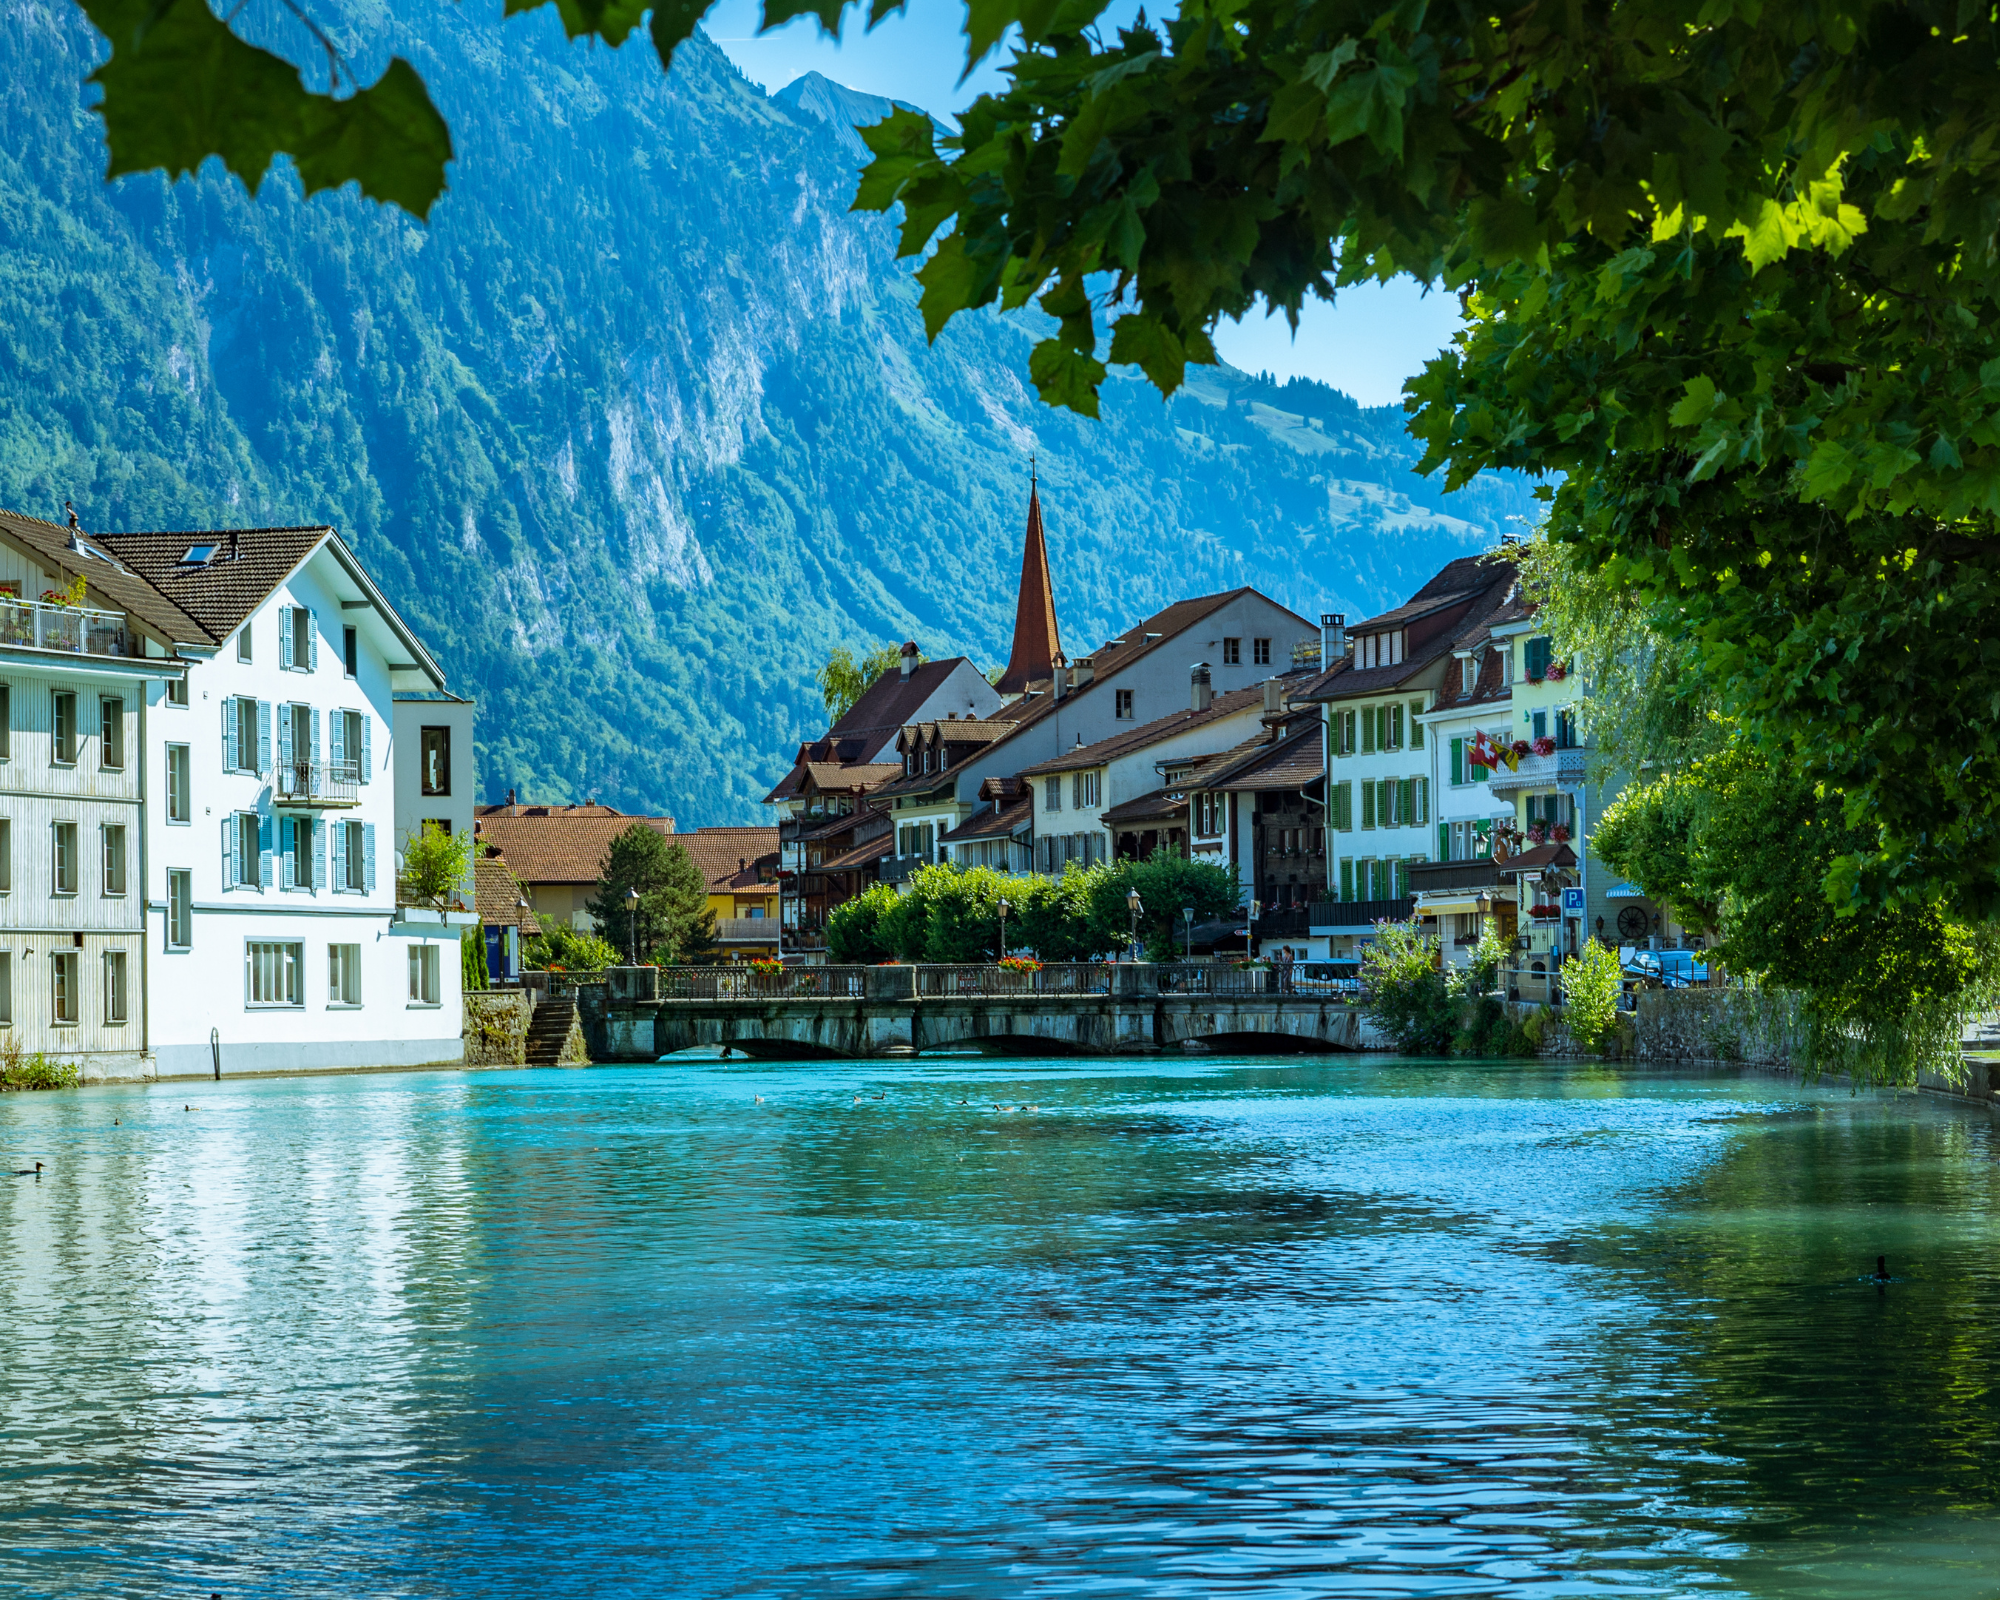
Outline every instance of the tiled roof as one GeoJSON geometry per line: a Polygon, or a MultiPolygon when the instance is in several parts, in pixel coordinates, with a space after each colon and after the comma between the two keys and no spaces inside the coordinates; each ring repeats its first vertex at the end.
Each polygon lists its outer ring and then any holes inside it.
{"type": "Polygon", "coordinates": [[[528,937],[540,932],[539,922],[532,910],[523,909],[519,903],[525,897],[522,886],[505,862],[486,847],[481,847],[474,859],[475,911],[482,926],[516,926],[528,937]]]}
{"type": "Polygon", "coordinates": [[[1323,741],[1320,727],[1315,723],[1259,751],[1247,753],[1222,774],[1191,781],[1191,786],[1239,792],[1296,791],[1325,776],[1323,741]]]}
{"type": "Polygon", "coordinates": [[[762,858],[776,853],[780,844],[776,826],[748,827],[709,827],[675,834],[675,840],[686,848],[713,893],[724,893],[737,886],[737,879],[748,873],[753,884],[755,864],[762,858]]]}
{"type": "Polygon", "coordinates": [[[588,816],[615,817],[626,815],[614,808],[593,801],[575,805],[526,804],[513,802],[489,804],[474,806],[475,817],[501,816],[506,817],[547,817],[552,816],[569,817],[588,816]]]}
{"type": "Polygon", "coordinates": [[[1005,719],[947,719],[906,724],[901,739],[921,738],[926,740],[941,739],[944,743],[976,744],[990,742],[1013,731],[1014,721],[1005,719]]]}
{"type": "Polygon", "coordinates": [[[881,675],[827,732],[828,740],[872,732],[891,733],[915,719],[925,704],[961,663],[970,665],[967,658],[960,656],[921,664],[906,678],[897,667],[881,675]]]}
{"type": "Polygon", "coordinates": [[[1534,847],[1519,855],[1512,856],[1498,864],[1500,872],[1504,875],[1536,870],[1573,868],[1577,863],[1577,856],[1568,844],[1551,842],[1534,847]]]}
{"type": "Polygon", "coordinates": [[[821,872],[854,870],[884,858],[891,852],[894,844],[894,834],[886,833],[859,844],[841,854],[823,861],[815,870],[821,872]]]}
{"type": "Polygon", "coordinates": [[[866,763],[844,764],[828,762],[809,762],[807,766],[807,775],[813,787],[823,792],[829,791],[842,793],[863,791],[901,777],[904,771],[899,763],[866,763]]]}
{"type": "Polygon", "coordinates": [[[1462,688],[1462,675],[1456,667],[1447,670],[1445,680],[1433,702],[1432,710],[1464,709],[1507,702],[1512,692],[1506,673],[1506,648],[1494,648],[1492,628],[1530,615],[1533,607],[1517,598],[1508,601],[1453,640],[1452,653],[1473,652],[1480,665],[1473,689],[1469,694],[1462,688]]]}
{"type": "MultiPolygon", "coordinates": [[[[39,519],[0,510],[0,532],[32,551],[40,564],[54,571],[86,574],[88,602],[126,612],[167,643],[209,646],[219,642],[198,620],[150,582],[144,573],[106,538],[85,535],[80,542],[113,553],[117,562],[96,559],[72,549],[70,529],[39,519]]],[[[36,595],[23,595],[28,601],[40,598],[36,595]]]]}
{"type": "Polygon", "coordinates": [[[963,823],[941,836],[941,842],[967,842],[983,839],[1011,837],[1032,825],[1033,810],[1031,800],[1024,796],[999,804],[990,804],[976,811],[963,823]]]}
{"type": "MultiPolygon", "coordinates": [[[[1505,602],[1516,580],[1513,563],[1471,556],[1450,562],[1405,605],[1350,626],[1349,639],[1357,639],[1458,604],[1469,607],[1467,622],[1476,622],[1505,602]]],[[[1450,654],[1463,628],[1436,634],[1394,666],[1360,668],[1352,657],[1343,659],[1294,697],[1319,701],[1353,698],[1393,691],[1428,670],[1440,657],[1450,654]]]]}
{"type": "Polygon", "coordinates": [[[157,532],[102,535],[101,542],[201,625],[214,642],[222,642],[333,533],[324,526],[192,532],[157,532]],[[214,544],[215,557],[199,566],[182,562],[191,545],[214,544]]]}
{"type": "Polygon", "coordinates": [[[1100,820],[1107,824],[1161,820],[1175,820],[1186,817],[1189,808],[1185,788],[1167,789],[1163,788],[1124,802],[1101,813],[1100,820]]]}
{"type": "Polygon", "coordinates": [[[597,815],[534,814],[532,807],[527,814],[510,815],[503,812],[476,817],[475,828],[481,841],[496,846],[511,871],[528,885],[593,883],[598,880],[611,840],[635,825],[649,826],[666,835],[673,835],[673,819],[640,817],[617,814],[597,815]]]}
{"type": "MultiPolygon", "coordinates": [[[[1191,708],[1066,753],[1023,770],[1022,776],[1033,776],[1099,766],[1190,729],[1201,727],[1230,715],[1263,704],[1264,686],[1260,684],[1216,695],[1207,710],[1195,713],[1191,708]]],[[[1307,680],[1301,675],[1291,675],[1301,685],[1307,680]]]]}

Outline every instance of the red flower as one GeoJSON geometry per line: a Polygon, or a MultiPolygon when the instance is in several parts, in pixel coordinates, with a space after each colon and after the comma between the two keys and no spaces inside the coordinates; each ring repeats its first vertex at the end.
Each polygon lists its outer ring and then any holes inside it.
{"type": "Polygon", "coordinates": [[[1518,758],[1526,756],[1531,753],[1531,747],[1527,741],[1517,740],[1511,746],[1512,753],[1518,758]]]}
{"type": "Polygon", "coordinates": [[[1562,662],[1552,662],[1547,670],[1546,676],[1549,681],[1562,681],[1566,676],[1568,670],[1562,662]]]}
{"type": "Polygon", "coordinates": [[[1553,739],[1548,736],[1542,736],[1532,740],[1532,750],[1535,755],[1544,757],[1553,755],[1555,751],[1555,745],[1553,739]]]}

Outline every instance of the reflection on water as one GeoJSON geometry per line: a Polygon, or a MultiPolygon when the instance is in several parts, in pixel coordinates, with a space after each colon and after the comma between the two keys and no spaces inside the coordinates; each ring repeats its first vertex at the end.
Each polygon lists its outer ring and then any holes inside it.
{"type": "Polygon", "coordinates": [[[1983,1114],[1761,1080],[1350,1061],[1274,1065],[915,1062],[899,1068],[674,1063],[651,1069],[337,1078],[102,1090],[0,1099],[0,1155],[50,1169],[0,1192],[0,1592],[46,1595],[1353,1595],[1900,1595],[1992,1596],[2000,1566],[2000,1359],[1994,1350],[1996,1141],[1983,1114]],[[1897,1281],[1865,1281],[1879,1253],[1897,1281]]]}

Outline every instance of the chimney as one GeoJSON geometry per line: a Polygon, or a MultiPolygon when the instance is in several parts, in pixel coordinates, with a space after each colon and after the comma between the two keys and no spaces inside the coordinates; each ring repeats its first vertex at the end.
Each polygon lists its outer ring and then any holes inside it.
{"type": "Polygon", "coordinates": [[[1198,663],[1191,669],[1191,710],[1197,713],[1204,712],[1211,707],[1213,699],[1210,669],[1208,663],[1198,663]]]}
{"type": "Polygon", "coordinates": [[[1282,682],[1279,678],[1273,677],[1264,681],[1262,686],[1264,710],[1266,714],[1278,714],[1284,710],[1284,695],[1282,682]]]}
{"type": "Polygon", "coordinates": [[[911,677],[918,665],[918,648],[913,641],[906,641],[902,647],[900,665],[901,675],[905,678],[911,677]]]}
{"type": "Polygon", "coordinates": [[[1347,651],[1344,614],[1323,612],[1321,616],[1321,646],[1320,667],[1323,672],[1331,669],[1336,662],[1344,657],[1347,651]]]}
{"type": "Polygon", "coordinates": [[[1089,685],[1094,679],[1094,663],[1092,658],[1086,657],[1077,661],[1072,668],[1072,690],[1079,690],[1089,685]]]}
{"type": "Polygon", "coordinates": [[[1057,700],[1064,699],[1068,691],[1069,672],[1066,666],[1059,661],[1052,667],[1052,691],[1057,700]]]}

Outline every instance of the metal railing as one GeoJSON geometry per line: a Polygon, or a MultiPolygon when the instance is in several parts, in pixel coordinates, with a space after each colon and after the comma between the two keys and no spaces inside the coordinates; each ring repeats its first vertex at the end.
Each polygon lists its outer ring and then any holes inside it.
{"type": "Polygon", "coordinates": [[[280,804],[333,807],[355,806],[359,803],[359,763],[346,761],[322,763],[309,761],[279,762],[273,777],[274,796],[280,804]]]}
{"type": "Polygon", "coordinates": [[[1111,969],[1103,963],[1046,964],[1035,970],[1008,969],[992,964],[963,965],[923,964],[915,968],[916,994],[925,998],[1085,995],[1108,994],[1111,988],[1111,969]]]}
{"type": "Polygon", "coordinates": [[[0,645],[104,656],[126,656],[132,653],[123,613],[54,605],[8,598],[0,600],[0,645]]]}
{"type": "Polygon", "coordinates": [[[716,926],[718,941],[722,943],[746,943],[772,945],[778,944],[780,923],[774,917],[728,917],[718,919],[716,926]]]}
{"type": "Polygon", "coordinates": [[[1282,993],[1291,968],[1237,967],[1230,965],[1197,962],[1162,965],[1157,969],[1159,990],[1163,994],[1240,995],[1282,993]]]}
{"type": "Polygon", "coordinates": [[[658,973],[658,994],[661,1000],[858,1000],[864,997],[867,968],[859,965],[827,965],[789,968],[777,973],[760,972],[747,965],[662,969],[658,973]]]}

